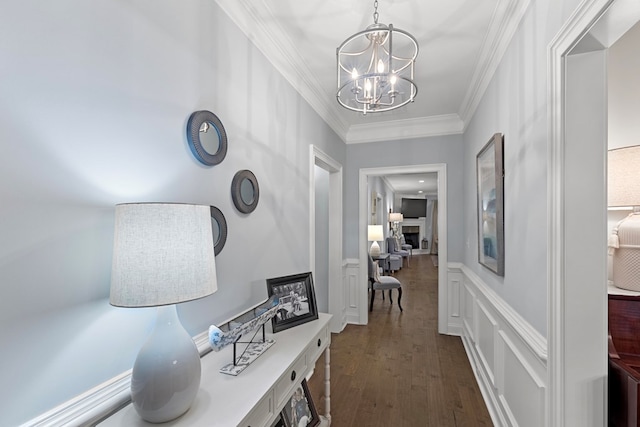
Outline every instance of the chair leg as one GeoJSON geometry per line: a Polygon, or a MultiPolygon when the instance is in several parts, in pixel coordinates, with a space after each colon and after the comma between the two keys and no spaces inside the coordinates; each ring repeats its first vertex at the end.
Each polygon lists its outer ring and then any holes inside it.
{"type": "Polygon", "coordinates": [[[393,304],[392,295],[392,289],[389,289],[389,298],[391,306],[393,304]]]}
{"type": "Polygon", "coordinates": [[[398,305],[401,311],[402,313],[403,311],[403,309],[401,305],[402,292],[402,288],[400,286],[398,289],[398,305]]]}
{"type": "Polygon", "coordinates": [[[372,311],[373,304],[375,296],[375,290],[373,289],[371,289],[371,294],[370,307],[370,311],[372,311]]]}

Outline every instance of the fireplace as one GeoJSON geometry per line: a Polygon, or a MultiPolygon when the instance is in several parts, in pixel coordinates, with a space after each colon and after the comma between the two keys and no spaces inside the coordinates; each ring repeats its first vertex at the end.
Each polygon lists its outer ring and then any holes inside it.
{"type": "Polygon", "coordinates": [[[420,248],[420,226],[402,226],[402,234],[404,235],[406,243],[412,245],[412,248],[416,249],[420,248]]]}

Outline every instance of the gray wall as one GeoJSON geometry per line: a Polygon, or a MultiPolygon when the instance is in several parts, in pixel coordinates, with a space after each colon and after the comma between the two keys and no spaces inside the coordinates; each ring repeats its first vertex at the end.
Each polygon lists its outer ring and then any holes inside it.
{"type": "Polygon", "coordinates": [[[547,332],[547,154],[548,135],[547,108],[547,83],[548,45],[578,4],[577,0],[560,1],[538,0],[531,3],[497,70],[464,134],[464,215],[465,241],[463,262],[545,337],[547,332]],[[475,168],[476,155],[495,132],[504,133],[505,187],[505,277],[499,277],[477,263],[476,187],[475,168]]]}
{"type": "Polygon", "coordinates": [[[347,148],[212,1],[143,0],[110,2],[7,0],[0,5],[0,106],[0,207],[0,341],[2,360],[0,367],[0,425],[17,425],[130,368],[156,317],[153,309],[115,309],[108,304],[115,203],[138,201],[158,201],[212,204],[224,211],[229,227],[228,243],[216,259],[219,292],[204,299],[178,306],[185,327],[194,335],[267,297],[265,279],[309,270],[309,144],[313,144],[344,165],[347,148]],[[216,167],[203,167],[191,156],[184,133],[188,115],[203,108],[219,115],[230,137],[227,158],[216,167]],[[236,170],[251,169],[259,181],[261,197],[255,213],[240,215],[231,204],[230,185],[236,170]]]}
{"type": "MultiPolygon", "coordinates": [[[[345,242],[345,258],[358,258],[358,185],[360,169],[369,168],[447,163],[448,205],[448,261],[461,261],[463,253],[463,230],[462,226],[463,188],[463,182],[462,159],[463,151],[461,134],[444,136],[362,144],[351,144],[347,146],[347,166],[345,172],[344,228],[345,242]]],[[[393,205],[393,195],[390,195],[389,207],[393,205]]],[[[388,232],[388,223],[384,227],[388,232]]]]}
{"type": "Polygon", "coordinates": [[[610,47],[608,57],[608,145],[610,149],[636,145],[640,144],[640,122],[637,117],[640,110],[640,58],[637,54],[640,43],[640,23],[638,23],[610,47]]]}

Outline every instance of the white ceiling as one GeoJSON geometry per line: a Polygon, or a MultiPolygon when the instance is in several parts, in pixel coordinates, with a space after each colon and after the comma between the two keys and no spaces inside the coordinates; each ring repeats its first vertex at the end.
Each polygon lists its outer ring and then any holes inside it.
{"type": "Polygon", "coordinates": [[[385,175],[384,179],[386,182],[394,191],[399,196],[414,196],[417,198],[422,198],[429,195],[437,195],[437,173],[415,173],[413,174],[403,174],[385,175]]]}
{"type": "Polygon", "coordinates": [[[415,80],[418,87],[418,94],[414,103],[390,112],[363,114],[344,109],[336,102],[336,48],[348,37],[373,23],[373,0],[216,0],[220,6],[316,111],[346,143],[354,143],[462,133],[490,80],[530,0],[378,0],[379,22],[407,31],[418,39],[419,47],[415,80]]]}

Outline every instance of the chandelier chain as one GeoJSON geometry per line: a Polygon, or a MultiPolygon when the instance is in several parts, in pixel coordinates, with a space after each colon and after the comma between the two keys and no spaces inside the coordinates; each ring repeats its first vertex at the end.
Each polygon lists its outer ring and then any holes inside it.
{"type": "Polygon", "coordinates": [[[378,22],[378,17],[379,15],[377,10],[378,8],[378,0],[374,0],[374,14],[373,12],[374,23],[377,24],[378,22]]]}

